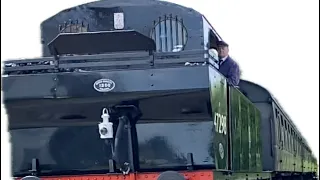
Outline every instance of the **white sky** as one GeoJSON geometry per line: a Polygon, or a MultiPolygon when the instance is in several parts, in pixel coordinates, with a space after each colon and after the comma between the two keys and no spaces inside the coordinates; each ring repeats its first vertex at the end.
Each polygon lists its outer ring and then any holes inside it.
{"type": "MultiPolygon", "coordinates": [[[[319,157],[319,31],[319,0],[201,0],[170,0],[179,4],[191,7],[203,13],[222,37],[230,46],[230,54],[239,62],[242,69],[244,78],[263,85],[273,93],[308,141],[316,156],[319,157]]],[[[64,9],[83,3],[90,2],[83,0],[28,0],[1,0],[1,60],[16,58],[29,58],[40,56],[40,22],[64,9]]],[[[3,171],[10,166],[9,152],[4,154],[4,145],[8,145],[7,124],[1,116],[1,177],[9,177],[9,170],[3,171]]]]}

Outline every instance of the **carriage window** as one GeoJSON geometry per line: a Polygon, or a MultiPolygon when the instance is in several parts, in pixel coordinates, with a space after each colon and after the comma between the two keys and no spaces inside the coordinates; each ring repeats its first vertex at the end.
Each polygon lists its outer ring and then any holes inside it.
{"type": "Polygon", "coordinates": [[[288,150],[291,151],[291,140],[290,127],[288,123],[287,131],[288,143],[288,150]]]}
{"type": "Polygon", "coordinates": [[[278,128],[278,137],[279,143],[282,139],[281,134],[281,123],[279,119],[279,117],[277,122],[278,128]]]}
{"type": "Polygon", "coordinates": [[[289,148],[288,146],[290,153],[291,151],[292,145],[292,141],[291,130],[290,125],[288,125],[288,132],[289,144],[289,148]]]}
{"type": "Polygon", "coordinates": [[[167,16],[163,16],[165,17],[159,17],[158,21],[154,21],[154,27],[151,32],[151,38],[155,41],[156,45],[156,48],[157,52],[177,52],[183,50],[187,42],[188,37],[187,33],[187,29],[185,27],[183,23],[183,20],[177,17],[167,16]]]}
{"type": "Polygon", "coordinates": [[[298,137],[297,139],[297,154],[299,154],[299,147],[300,143],[298,137]]]}
{"type": "Polygon", "coordinates": [[[290,144],[290,148],[289,146],[291,153],[293,150],[293,138],[292,129],[289,125],[289,130],[290,144]]]}
{"type": "MultiPolygon", "coordinates": [[[[280,127],[281,135],[281,139],[283,143],[285,143],[285,136],[284,127],[284,123],[283,118],[281,114],[279,114],[279,118],[281,123],[281,129],[280,127]]],[[[284,144],[282,145],[285,146],[284,144]]]]}
{"type": "Polygon", "coordinates": [[[297,143],[298,145],[297,137],[295,131],[294,132],[294,150],[296,153],[297,149],[297,143]]]}
{"type": "Polygon", "coordinates": [[[282,134],[281,127],[281,119],[279,115],[279,112],[276,108],[275,111],[275,115],[277,119],[278,129],[278,135],[279,143],[282,139],[282,137],[281,132],[282,134]]]}
{"type": "Polygon", "coordinates": [[[285,125],[286,132],[288,130],[288,126],[286,121],[284,121],[285,125]]]}
{"type": "Polygon", "coordinates": [[[288,126],[287,121],[284,117],[284,122],[286,131],[288,131],[288,126]]]}
{"type": "Polygon", "coordinates": [[[296,144],[295,139],[295,135],[293,130],[292,131],[293,146],[293,152],[294,152],[296,148],[295,147],[296,144]]]}
{"type": "Polygon", "coordinates": [[[289,142],[288,137],[288,132],[287,123],[285,119],[284,120],[284,130],[285,138],[284,136],[285,141],[284,139],[284,145],[285,149],[289,150],[288,149],[288,142],[289,144],[288,140],[289,142]]]}
{"type": "Polygon", "coordinates": [[[297,137],[295,131],[294,134],[294,145],[295,149],[294,149],[296,153],[297,151],[297,143],[298,145],[297,141],[297,137]]]}

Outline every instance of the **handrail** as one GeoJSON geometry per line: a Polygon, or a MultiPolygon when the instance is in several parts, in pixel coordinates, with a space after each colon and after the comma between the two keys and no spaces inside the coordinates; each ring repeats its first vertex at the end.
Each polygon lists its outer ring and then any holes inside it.
{"type": "Polygon", "coordinates": [[[208,52],[205,50],[184,50],[186,51],[174,52],[162,52],[164,53],[155,52],[151,53],[146,51],[124,52],[110,53],[106,54],[84,55],[69,55],[59,56],[58,58],[50,57],[45,57],[33,59],[12,60],[4,61],[4,74],[8,75],[17,74],[40,74],[56,72],[72,72],[77,71],[74,69],[80,69],[92,71],[97,70],[94,68],[98,68],[100,70],[121,69],[125,69],[137,67],[151,68],[158,65],[168,66],[169,67],[175,64],[183,65],[188,62],[191,63],[197,63],[201,64],[206,63],[210,64],[210,62],[206,55],[208,52]]]}

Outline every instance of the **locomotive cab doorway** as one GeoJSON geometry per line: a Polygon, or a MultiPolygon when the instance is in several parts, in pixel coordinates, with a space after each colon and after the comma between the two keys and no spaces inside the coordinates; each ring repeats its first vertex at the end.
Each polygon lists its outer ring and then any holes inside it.
{"type": "Polygon", "coordinates": [[[221,39],[217,33],[215,31],[211,25],[204,16],[203,19],[203,44],[204,50],[208,50],[208,55],[209,61],[213,64],[215,68],[219,68],[218,63],[219,61],[217,48],[217,44],[221,39]]]}
{"type": "MultiPolygon", "coordinates": [[[[232,170],[232,154],[231,133],[230,113],[229,104],[230,104],[228,95],[223,96],[224,93],[229,94],[229,88],[226,82],[225,78],[222,74],[218,72],[219,65],[218,64],[219,60],[218,53],[218,41],[222,40],[220,36],[219,36],[211,25],[204,16],[203,19],[203,40],[204,50],[208,50],[208,58],[210,62],[217,70],[211,70],[209,74],[210,74],[210,79],[211,83],[215,84],[214,82],[223,82],[225,83],[221,88],[221,93],[216,95],[225,97],[220,101],[216,104],[215,100],[211,102],[213,106],[224,104],[225,110],[222,114],[226,116],[226,129],[227,133],[223,137],[218,134],[215,136],[220,136],[223,147],[225,153],[228,158],[225,159],[221,158],[217,165],[217,169],[224,170],[232,170]],[[220,77],[217,79],[215,78],[220,77]]],[[[219,143],[216,149],[218,151],[217,154],[221,154],[221,148],[219,143]]],[[[216,86],[211,86],[212,90],[211,91],[216,93],[211,94],[214,96],[217,93],[215,92],[216,86]]],[[[217,112],[213,109],[212,113],[216,114],[217,112]]],[[[218,83],[219,85],[222,83],[218,83]]]]}

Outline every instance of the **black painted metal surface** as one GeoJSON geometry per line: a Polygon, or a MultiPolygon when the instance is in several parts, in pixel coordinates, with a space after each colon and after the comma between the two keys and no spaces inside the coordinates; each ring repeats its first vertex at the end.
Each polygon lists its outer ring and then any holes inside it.
{"type": "Polygon", "coordinates": [[[188,8],[172,3],[162,1],[150,0],[103,0],[72,7],[60,12],[44,21],[41,25],[42,50],[44,56],[50,56],[50,52],[47,46],[47,44],[51,41],[61,32],[84,32],[111,31],[115,30],[113,13],[124,13],[124,30],[134,30],[148,37],[153,38],[158,45],[158,51],[162,52],[164,51],[172,50],[174,45],[179,45],[184,42],[187,42],[184,49],[188,50],[193,49],[203,49],[203,38],[202,15],[198,12],[192,9],[188,8]],[[162,35],[166,34],[165,38],[160,36],[160,31],[162,35]],[[68,31],[65,30],[69,27],[68,31]],[[157,31],[158,33],[158,40],[157,37],[157,31]]]}
{"type": "Polygon", "coordinates": [[[161,69],[134,70],[126,71],[93,72],[46,74],[35,75],[11,76],[3,78],[3,83],[4,101],[10,100],[35,99],[70,98],[93,97],[111,97],[118,93],[126,93],[158,91],[190,90],[195,89],[209,88],[208,66],[199,66],[197,67],[181,67],[161,69]],[[108,79],[114,82],[115,85],[113,89],[108,92],[100,92],[95,89],[94,84],[100,79],[108,79]]]}
{"type": "Polygon", "coordinates": [[[52,55],[78,54],[96,54],[112,52],[127,51],[153,51],[156,49],[155,44],[153,40],[135,31],[131,30],[127,30],[125,31],[110,31],[98,32],[76,33],[64,33],[60,34],[52,41],[48,45],[52,55]]]}
{"type": "Polygon", "coordinates": [[[169,168],[182,166],[180,167],[187,166],[187,153],[193,153],[195,165],[213,166],[214,162],[213,149],[211,149],[211,142],[213,134],[212,129],[214,125],[209,117],[206,121],[201,121],[196,119],[192,122],[165,122],[151,123],[137,124],[137,128],[140,159],[140,168],[142,169],[169,168]]]}
{"type": "Polygon", "coordinates": [[[30,168],[31,159],[36,157],[41,162],[39,167],[42,175],[51,175],[57,172],[67,172],[72,173],[72,170],[77,170],[81,173],[81,170],[97,170],[101,172],[108,172],[109,159],[112,159],[111,147],[106,145],[104,141],[100,139],[96,124],[90,124],[92,125],[80,126],[73,126],[75,125],[60,127],[47,127],[37,128],[19,129],[11,130],[10,132],[13,143],[11,145],[12,151],[12,172],[15,174],[26,174],[31,173],[27,170],[30,168]]]}

